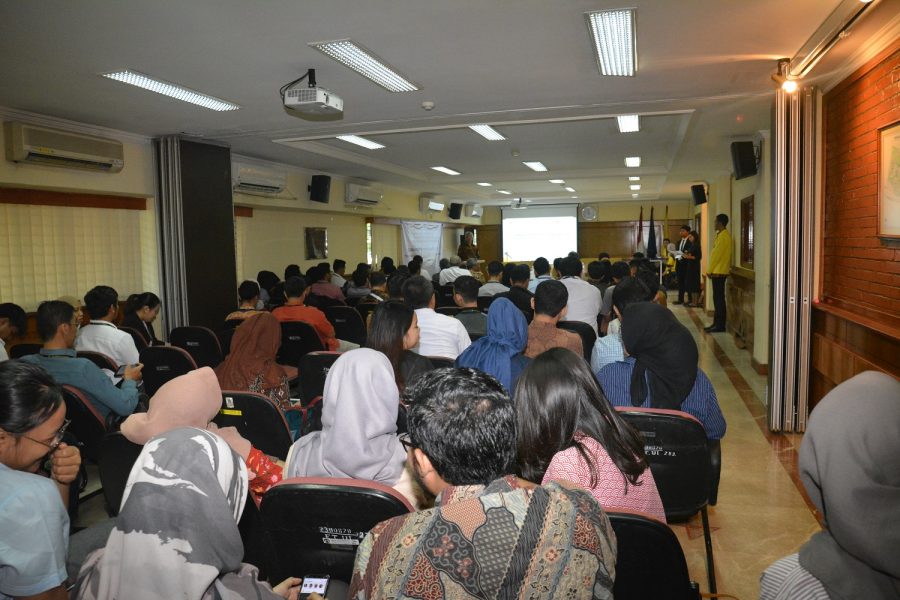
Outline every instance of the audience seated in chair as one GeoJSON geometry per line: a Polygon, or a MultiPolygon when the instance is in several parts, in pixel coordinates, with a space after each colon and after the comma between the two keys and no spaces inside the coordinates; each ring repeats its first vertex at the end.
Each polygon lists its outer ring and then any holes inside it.
{"type": "Polygon", "coordinates": [[[620,417],[608,402],[587,365],[577,354],[563,348],[552,348],[535,358],[519,379],[515,397],[518,419],[518,462],[521,476],[531,481],[571,481],[587,489],[607,511],[618,510],[637,511],[665,522],[665,511],[645,456],[644,443],[639,434],[620,417]]]}
{"type": "Polygon", "coordinates": [[[601,261],[593,261],[588,264],[588,277],[587,282],[596,287],[603,295],[611,283],[611,263],[608,261],[601,261]]]}
{"type": "Polygon", "coordinates": [[[557,328],[557,323],[567,314],[568,289],[560,282],[549,279],[542,281],[536,289],[531,305],[534,311],[534,317],[528,328],[528,338],[525,356],[533,358],[551,348],[558,347],[566,348],[578,355],[583,355],[583,345],[581,337],[577,333],[557,328]]]}
{"type": "Polygon", "coordinates": [[[17,305],[12,303],[2,303],[0,306],[0,362],[8,360],[9,356],[6,348],[6,344],[17,338],[21,337],[25,334],[27,326],[27,317],[25,311],[17,305]]]}
{"type": "Polygon", "coordinates": [[[222,389],[256,392],[266,396],[282,409],[290,408],[289,372],[276,362],[276,355],[281,344],[282,330],[277,319],[272,314],[262,313],[248,318],[244,322],[236,331],[231,343],[231,351],[222,363],[214,369],[222,389]]]}
{"type": "Polygon", "coordinates": [[[428,358],[411,351],[418,343],[420,335],[416,313],[404,303],[392,300],[379,304],[373,314],[367,340],[366,347],[376,350],[387,356],[391,364],[398,389],[402,392],[413,379],[424,372],[432,370],[434,366],[428,358]]]}
{"type": "MultiPolygon", "coordinates": [[[[75,349],[98,352],[110,357],[119,365],[131,365],[139,363],[139,352],[132,337],[127,333],[119,330],[113,322],[118,312],[118,295],[115,289],[107,286],[96,286],[85,294],[85,307],[91,319],[89,323],[81,328],[75,341],[75,349]]],[[[119,382],[113,376],[114,382],[119,382]]]]}
{"type": "Polygon", "coordinates": [[[258,309],[261,291],[258,283],[251,280],[245,280],[238,286],[238,294],[239,304],[238,309],[228,314],[224,319],[226,322],[235,321],[242,321],[254,315],[264,311],[258,309]]]}
{"type": "Polygon", "coordinates": [[[504,297],[508,299],[518,308],[525,313],[530,314],[532,311],[532,301],[534,294],[527,289],[530,281],[530,270],[528,266],[524,264],[520,264],[514,266],[510,273],[510,279],[511,285],[509,291],[504,293],[498,294],[497,297],[504,297]]]}
{"type": "Polygon", "coordinates": [[[478,308],[478,293],[480,284],[471,276],[463,276],[456,279],[453,283],[453,300],[461,310],[453,316],[463,324],[469,336],[484,336],[487,332],[487,315],[478,308]]]}
{"type": "Polygon", "coordinates": [[[279,277],[272,271],[263,270],[258,272],[256,281],[258,282],[260,289],[260,302],[257,306],[258,309],[268,308],[271,309],[282,304],[284,299],[283,293],[273,295],[273,290],[280,282],[279,277]]]}
{"type": "Polygon", "coordinates": [[[305,278],[309,283],[311,294],[322,297],[327,298],[339,303],[343,303],[345,298],[341,289],[330,281],[331,275],[330,268],[328,262],[312,268],[308,270],[305,278]]]}
{"type": "Polygon", "coordinates": [[[369,272],[370,294],[359,301],[362,302],[380,302],[388,299],[389,295],[387,289],[387,279],[382,272],[369,272]]]}
{"type": "Polygon", "coordinates": [[[331,283],[338,287],[343,291],[348,284],[348,281],[345,276],[346,266],[346,261],[341,259],[335,259],[332,264],[331,275],[331,283]]]}
{"type": "Polygon", "coordinates": [[[897,518],[900,501],[900,471],[897,467],[900,450],[900,383],[888,374],[868,370],[838,385],[819,402],[811,413],[799,452],[799,471],[800,479],[823,522],[823,530],[815,534],[794,554],[777,561],[763,573],[760,584],[760,600],[801,597],[812,600],[826,600],[830,598],[896,598],[900,589],[900,562],[897,550],[900,546],[900,522],[897,518]]]}
{"type": "Polygon", "coordinates": [[[84,392],[91,404],[103,418],[108,418],[111,413],[122,416],[130,415],[138,404],[139,398],[137,383],[141,378],[142,364],[126,366],[121,387],[116,387],[104,373],[88,359],[78,358],[74,348],[77,329],[74,310],[71,305],[61,301],[45,301],[39,307],[37,313],[37,325],[43,344],[40,354],[25,356],[21,360],[40,365],[50,373],[58,383],[73,386],[84,392]]]}
{"type": "Polygon", "coordinates": [[[600,311],[600,315],[602,319],[601,328],[601,333],[605,335],[608,331],[608,327],[614,316],[612,311],[613,303],[612,299],[614,291],[616,285],[625,278],[630,276],[630,268],[627,262],[621,261],[611,264],[611,274],[612,284],[608,286],[604,292],[600,311]]]}
{"type": "Polygon", "coordinates": [[[454,255],[449,258],[449,266],[441,270],[439,276],[439,285],[447,285],[453,283],[455,279],[461,276],[467,275],[471,276],[472,274],[470,270],[461,267],[462,264],[461,257],[454,255]]]}
{"type": "Polygon", "coordinates": [[[164,343],[156,337],[153,327],[153,323],[161,310],[161,302],[158,296],[151,292],[144,292],[140,294],[133,294],[127,298],[123,311],[124,315],[121,327],[128,327],[137,331],[144,339],[148,345],[160,345],[164,343]]]}
{"type": "Polygon", "coordinates": [[[529,283],[528,289],[531,293],[535,293],[537,286],[544,281],[551,280],[553,279],[550,273],[550,263],[545,257],[538,257],[532,264],[535,276],[529,283]]]}
{"type": "Polygon", "coordinates": [[[272,315],[280,322],[300,321],[311,325],[316,331],[325,349],[344,351],[359,346],[336,338],[333,325],[329,321],[321,310],[312,306],[306,306],[305,302],[310,292],[305,279],[301,277],[292,277],[284,284],[285,305],[273,310],[272,315]]]}
{"type": "Polygon", "coordinates": [[[653,297],[652,293],[639,278],[626,277],[615,286],[613,292],[613,306],[612,311],[616,318],[610,322],[605,336],[597,338],[594,344],[590,359],[592,371],[596,374],[605,366],[610,363],[624,361],[625,357],[621,337],[621,323],[623,319],[622,315],[627,308],[633,304],[640,302],[650,302],[653,297]]]}
{"type": "Polygon", "coordinates": [[[583,322],[591,326],[595,333],[598,333],[597,317],[600,312],[602,303],[602,295],[597,288],[581,278],[583,265],[580,259],[571,255],[564,258],[560,263],[561,283],[566,286],[569,293],[568,310],[565,316],[561,320],[573,320],[583,322]]]}
{"type": "Polygon", "coordinates": [[[356,270],[352,275],[352,282],[347,286],[346,293],[346,297],[348,300],[354,298],[364,298],[370,295],[372,291],[369,285],[369,278],[368,271],[364,270],[356,270]]]}
{"type": "Polygon", "coordinates": [[[607,397],[614,406],[631,406],[681,410],[694,416],[701,422],[709,439],[717,440],[725,436],[726,426],[713,386],[703,371],[698,368],[698,348],[690,333],[667,308],[651,302],[641,302],[630,306],[623,312],[622,337],[624,349],[629,355],[624,361],[608,364],[597,373],[597,377],[607,397]]]}
{"type": "Polygon", "coordinates": [[[402,292],[406,303],[415,310],[420,330],[420,338],[418,346],[415,350],[418,354],[426,356],[438,356],[454,359],[468,347],[471,343],[469,335],[461,321],[449,316],[436,313],[434,309],[436,302],[433,285],[423,277],[415,276],[408,279],[403,283],[402,292]]]}
{"type": "Polygon", "coordinates": [[[498,261],[491,261],[487,266],[488,280],[478,289],[478,296],[481,297],[491,296],[509,291],[509,287],[500,282],[502,276],[504,272],[504,264],[498,261]]]}
{"type": "Polygon", "coordinates": [[[508,299],[500,298],[492,303],[487,316],[488,323],[487,334],[474,342],[456,359],[456,366],[477,369],[489,374],[500,382],[512,397],[518,378],[530,361],[523,353],[526,347],[528,338],[528,326],[524,316],[508,299]]]}
{"type": "Polygon", "coordinates": [[[588,492],[569,484],[552,482],[541,487],[515,478],[516,415],[513,403],[498,382],[484,373],[470,369],[440,369],[425,374],[410,388],[409,439],[405,441],[408,463],[424,486],[437,497],[435,508],[382,521],[363,540],[358,550],[349,598],[394,598],[420,595],[419,590],[436,585],[453,591],[452,598],[520,598],[539,588],[541,598],[611,598],[616,557],[615,537],[604,511],[588,492]]]}
{"type": "Polygon", "coordinates": [[[432,274],[430,278],[434,286],[440,285],[440,273],[445,269],[449,268],[450,264],[449,259],[445,258],[440,258],[438,265],[438,270],[432,274]]]}

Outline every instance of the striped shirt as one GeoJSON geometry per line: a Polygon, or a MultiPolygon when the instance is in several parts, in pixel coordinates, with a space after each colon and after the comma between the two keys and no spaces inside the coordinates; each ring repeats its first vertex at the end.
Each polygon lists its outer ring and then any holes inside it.
{"type": "Polygon", "coordinates": [[[792,554],[775,562],[764,571],[760,579],[760,600],[830,600],[830,597],[820,580],[814,576],[800,565],[798,554],[792,554]]]}
{"type": "Polygon", "coordinates": [[[611,363],[624,360],[624,351],[622,342],[620,337],[617,333],[608,332],[606,336],[602,337],[598,337],[594,345],[590,359],[592,371],[596,374],[605,366],[611,363]]]}
{"type": "MultiPolygon", "coordinates": [[[[688,396],[682,402],[679,409],[696,417],[703,426],[709,439],[722,439],[726,430],[726,424],[720,408],[714,388],[704,372],[698,368],[696,380],[688,396]]],[[[615,406],[632,407],[630,395],[631,377],[635,362],[635,358],[629,357],[625,361],[608,364],[597,373],[597,378],[611,404],[615,406]]],[[[650,407],[650,397],[648,389],[648,395],[641,407],[650,407]]]]}

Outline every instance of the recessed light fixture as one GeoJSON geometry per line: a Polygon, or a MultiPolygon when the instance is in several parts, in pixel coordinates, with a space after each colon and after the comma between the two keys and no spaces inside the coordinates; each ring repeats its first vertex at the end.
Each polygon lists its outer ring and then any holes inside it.
{"type": "Polygon", "coordinates": [[[511,194],[511,192],[507,190],[498,190],[498,192],[502,194],[509,195],[511,194]]]}
{"type": "Polygon", "coordinates": [[[458,171],[454,171],[454,170],[447,167],[430,167],[436,171],[440,171],[441,173],[445,173],[448,175],[458,175],[462,174],[458,171]]]}
{"type": "Polygon", "coordinates": [[[550,179],[549,182],[555,184],[565,184],[565,180],[561,179],[550,179]]]}
{"type": "Polygon", "coordinates": [[[640,194],[636,193],[632,193],[631,196],[633,198],[639,198],[640,194]]]}
{"type": "Polygon", "coordinates": [[[542,163],[538,161],[523,161],[523,164],[534,171],[539,172],[545,172],[549,169],[542,163]]]}
{"type": "Polygon", "coordinates": [[[401,74],[376,55],[364,47],[348,39],[311,43],[309,45],[335,60],[348,67],[391,92],[408,92],[420,89],[417,85],[401,74]]]}
{"type": "Polygon", "coordinates": [[[641,157],[636,156],[634,157],[625,157],[625,163],[626,167],[640,167],[641,163],[641,157]]]}
{"type": "Polygon", "coordinates": [[[340,136],[337,136],[337,139],[369,149],[373,150],[385,148],[385,145],[379,143],[360,136],[352,135],[344,135],[340,136]]]}
{"type": "Polygon", "coordinates": [[[492,185],[491,183],[485,182],[478,182],[477,185],[483,187],[491,187],[492,185]]]}
{"type": "Polygon", "coordinates": [[[117,71],[119,72],[101,73],[104,77],[187,102],[215,111],[225,111],[238,110],[240,106],[203,93],[198,92],[173,83],[153,78],[140,72],[129,70],[117,71]]]}
{"type": "Polygon", "coordinates": [[[628,179],[630,181],[639,181],[641,180],[640,176],[629,176],[628,179]]]}
{"type": "Polygon", "coordinates": [[[565,190],[571,193],[574,193],[576,190],[572,187],[565,187],[565,190]]]}
{"type": "Polygon", "coordinates": [[[639,115],[635,114],[630,115],[620,115],[616,117],[618,126],[620,133],[627,133],[638,132],[640,129],[640,122],[639,115]]]}
{"type": "Polygon", "coordinates": [[[469,128],[489,141],[499,141],[507,139],[491,126],[483,124],[479,124],[477,125],[470,125],[469,128]]]}
{"type": "Polygon", "coordinates": [[[577,199],[579,197],[576,195],[574,195],[569,198],[573,199],[577,199]]]}
{"type": "Polygon", "coordinates": [[[641,189],[641,185],[639,184],[633,184],[629,186],[632,191],[637,191],[641,189]]]}
{"type": "Polygon", "coordinates": [[[619,76],[634,76],[636,68],[635,35],[635,9],[616,9],[589,12],[585,13],[585,17],[593,45],[598,67],[602,75],[619,76]]]}

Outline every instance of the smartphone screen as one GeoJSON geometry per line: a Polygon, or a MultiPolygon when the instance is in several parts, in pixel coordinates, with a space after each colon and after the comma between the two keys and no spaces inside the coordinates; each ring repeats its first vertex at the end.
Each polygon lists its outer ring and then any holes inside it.
{"type": "Polygon", "coordinates": [[[123,377],[126,369],[128,365],[123,365],[119,367],[115,373],[115,377],[119,378],[123,377]]]}
{"type": "Polygon", "coordinates": [[[328,575],[311,575],[303,578],[300,594],[305,595],[315,593],[324,596],[326,592],[330,578],[328,575]]]}

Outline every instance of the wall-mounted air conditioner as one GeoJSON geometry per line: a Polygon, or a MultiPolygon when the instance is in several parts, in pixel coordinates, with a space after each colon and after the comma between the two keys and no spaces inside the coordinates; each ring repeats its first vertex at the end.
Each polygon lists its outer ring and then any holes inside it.
{"type": "Polygon", "coordinates": [[[367,206],[374,206],[380,203],[382,199],[382,193],[378,190],[372,187],[353,183],[347,183],[345,188],[346,190],[345,202],[348,204],[353,204],[367,206]]]}
{"type": "Polygon", "coordinates": [[[446,206],[440,197],[434,194],[424,193],[419,195],[420,212],[427,213],[442,212],[446,206]]]}
{"type": "Polygon", "coordinates": [[[466,206],[466,216],[469,217],[480,218],[483,214],[483,207],[479,205],[475,204],[470,204],[466,206]]]}
{"type": "Polygon", "coordinates": [[[112,172],[120,172],[124,166],[124,153],[122,143],[117,140],[18,122],[5,122],[4,127],[6,157],[9,161],[90,170],[112,172]]]}
{"type": "Polygon", "coordinates": [[[271,196],[276,195],[284,191],[286,183],[286,172],[238,162],[232,162],[232,176],[233,190],[242,194],[271,196]]]}

